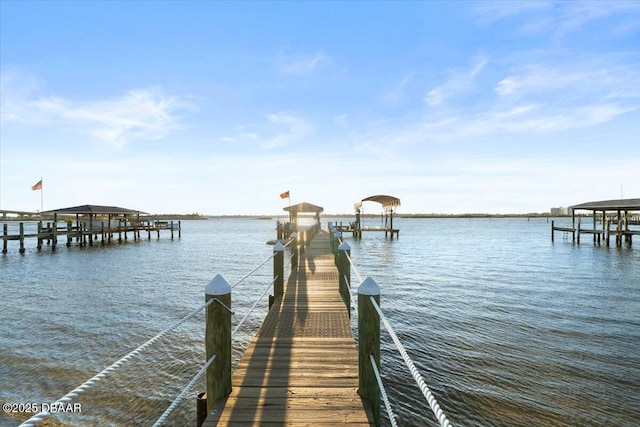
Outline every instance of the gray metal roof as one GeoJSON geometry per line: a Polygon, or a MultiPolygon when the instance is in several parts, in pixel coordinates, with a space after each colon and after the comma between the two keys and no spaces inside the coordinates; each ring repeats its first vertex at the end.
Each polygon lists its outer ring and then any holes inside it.
{"type": "Polygon", "coordinates": [[[112,215],[145,215],[149,213],[140,211],[118,207],[111,206],[91,205],[82,205],[78,206],[51,210],[43,212],[43,214],[67,214],[71,215],[80,214],[90,214],[97,215],[95,214],[112,215]]]}
{"type": "Polygon", "coordinates": [[[620,199],[588,202],[571,206],[569,207],[574,210],[603,210],[607,211],[628,210],[640,210],[640,198],[636,198],[634,199],[620,199]]]}
{"type": "Polygon", "coordinates": [[[284,210],[290,212],[303,213],[319,213],[323,212],[323,208],[310,203],[304,202],[298,204],[292,205],[284,208],[284,210]]]}

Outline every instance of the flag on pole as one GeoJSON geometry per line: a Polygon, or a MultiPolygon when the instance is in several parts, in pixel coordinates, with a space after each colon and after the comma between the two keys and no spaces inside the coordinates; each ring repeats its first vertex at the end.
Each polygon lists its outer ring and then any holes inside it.
{"type": "Polygon", "coordinates": [[[287,191],[280,194],[281,199],[289,198],[290,197],[290,193],[288,189],[287,191]]]}
{"type": "Polygon", "coordinates": [[[36,184],[31,187],[34,191],[38,190],[42,190],[43,186],[43,181],[41,178],[36,184]]]}

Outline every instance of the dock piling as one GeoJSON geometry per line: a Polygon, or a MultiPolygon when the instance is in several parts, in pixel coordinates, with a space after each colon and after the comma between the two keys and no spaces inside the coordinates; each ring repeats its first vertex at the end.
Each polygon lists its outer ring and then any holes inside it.
{"type": "Polygon", "coordinates": [[[297,241],[297,234],[298,233],[294,232],[289,236],[292,240],[291,247],[292,254],[291,263],[291,267],[293,271],[297,270],[298,265],[298,261],[299,255],[297,241]]]}
{"type": "Polygon", "coordinates": [[[19,234],[20,232],[19,239],[19,245],[20,243],[19,251],[20,253],[24,253],[25,251],[24,240],[25,236],[24,229],[24,223],[22,222],[20,222],[19,227],[19,234]]]}
{"type": "Polygon", "coordinates": [[[271,298],[270,301],[269,307],[270,309],[274,299],[279,297],[283,295],[284,291],[284,252],[285,248],[280,242],[276,242],[273,249],[274,254],[273,261],[273,274],[274,278],[273,301],[271,298]]]}
{"type": "Polygon", "coordinates": [[[380,427],[380,406],[381,400],[375,373],[371,365],[369,355],[373,355],[375,361],[378,368],[380,367],[380,316],[370,300],[371,295],[380,305],[380,289],[377,283],[371,278],[367,277],[358,287],[358,331],[359,375],[359,393],[361,397],[368,400],[371,404],[375,425],[380,427]]]}
{"type": "Polygon", "coordinates": [[[350,245],[346,242],[342,242],[339,247],[338,260],[339,288],[340,292],[341,293],[350,317],[351,317],[351,293],[349,287],[351,281],[350,274],[350,263],[349,259],[350,255],[350,245]]]}
{"type": "Polygon", "coordinates": [[[206,350],[206,362],[216,353],[216,358],[207,369],[206,376],[207,398],[207,414],[209,414],[217,400],[228,396],[231,391],[231,311],[231,284],[222,276],[218,274],[205,286],[205,303],[214,298],[218,300],[207,306],[206,313],[205,346],[206,350]]]}

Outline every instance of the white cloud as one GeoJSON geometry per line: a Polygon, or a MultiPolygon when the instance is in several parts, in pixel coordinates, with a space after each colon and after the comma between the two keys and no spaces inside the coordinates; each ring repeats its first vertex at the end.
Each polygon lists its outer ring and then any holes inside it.
{"type": "Polygon", "coordinates": [[[494,1],[486,3],[481,3],[476,9],[476,14],[480,25],[490,25],[497,21],[509,19],[518,19],[518,31],[527,34],[538,34],[543,33],[555,36],[560,36],[580,31],[591,23],[613,15],[619,15],[623,22],[619,25],[606,28],[602,35],[609,31],[613,34],[624,34],[638,29],[637,21],[632,17],[640,11],[640,3],[631,1],[565,1],[561,2],[551,1],[494,1]]]}
{"type": "Polygon", "coordinates": [[[196,108],[191,103],[177,97],[165,94],[161,89],[157,88],[131,90],[123,95],[109,99],[72,101],[59,96],[40,96],[35,93],[39,89],[28,75],[24,78],[2,74],[2,118],[3,122],[14,122],[32,125],[57,125],[62,123],[65,127],[91,135],[118,148],[122,147],[133,140],[154,140],[162,138],[179,127],[180,112],[196,108]]]}
{"type": "Polygon", "coordinates": [[[348,116],[347,114],[343,114],[341,115],[335,116],[333,117],[333,121],[337,124],[343,127],[348,127],[348,116]]]}
{"type": "Polygon", "coordinates": [[[130,141],[137,139],[151,140],[160,139],[178,127],[178,117],[177,112],[191,106],[175,97],[166,95],[160,89],[138,89],[129,92],[123,96],[113,99],[82,103],[73,103],[57,98],[46,98],[35,101],[31,104],[37,109],[62,119],[73,126],[92,134],[96,137],[117,147],[122,147],[130,141]]]}
{"type": "Polygon", "coordinates": [[[302,118],[289,113],[280,112],[275,114],[270,114],[266,117],[271,127],[276,133],[275,135],[267,138],[261,143],[262,148],[269,149],[284,146],[301,139],[309,135],[313,129],[312,124],[302,118]]]}
{"type": "Polygon", "coordinates": [[[429,106],[434,107],[443,105],[447,99],[459,97],[467,94],[475,88],[475,77],[487,66],[488,60],[483,56],[479,56],[474,59],[474,63],[471,69],[457,69],[449,71],[447,80],[442,84],[430,90],[424,98],[424,102],[429,106]]]}
{"type": "Polygon", "coordinates": [[[322,65],[326,64],[331,60],[328,56],[320,52],[310,55],[302,55],[290,57],[281,56],[280,61],[280,70],[283,74],[294,75],[301,75],[310,74],[319,69],[322,65]]]}

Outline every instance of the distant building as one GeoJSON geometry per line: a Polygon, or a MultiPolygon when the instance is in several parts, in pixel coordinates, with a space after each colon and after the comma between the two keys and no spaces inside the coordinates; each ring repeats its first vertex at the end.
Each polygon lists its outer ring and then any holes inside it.
{"type": "Polygon", "coordinates": [[[571,214],[571,208],[565,207],[558,207],[554,208],[550,208],[550,214],[553,216],[567,216],[571,214]]]}

